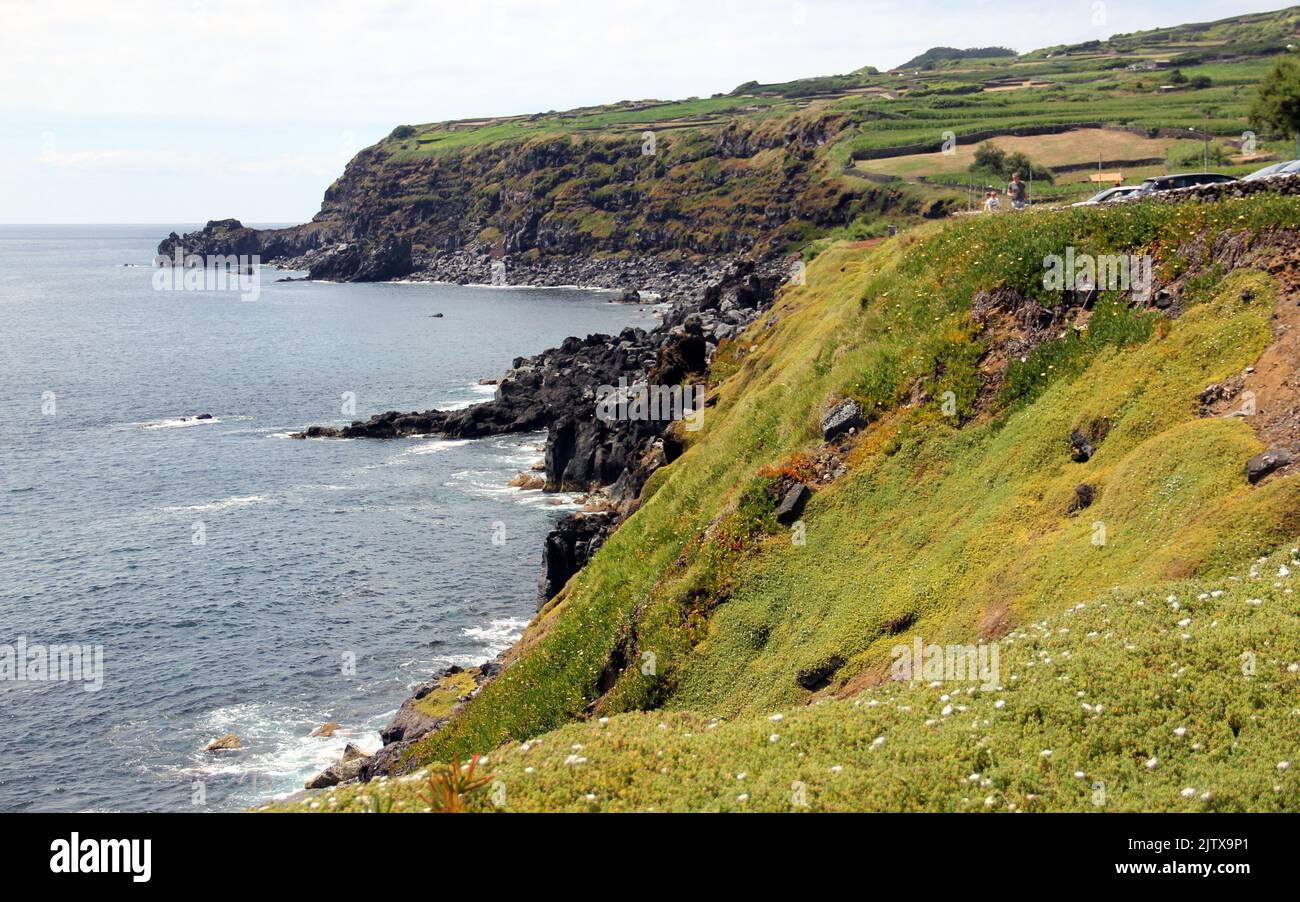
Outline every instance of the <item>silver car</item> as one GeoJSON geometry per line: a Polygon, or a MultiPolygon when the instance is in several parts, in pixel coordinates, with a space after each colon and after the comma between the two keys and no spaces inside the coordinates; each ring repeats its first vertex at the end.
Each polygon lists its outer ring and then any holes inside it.
{"type": "Polygon", "coordinates": [[[1138,186],[1117,186],[1105,189],[1088,199],[1071,204],[1072,207],[1100,204],[1120,199],[1131,195],[1138,191],[1138,186]]]}

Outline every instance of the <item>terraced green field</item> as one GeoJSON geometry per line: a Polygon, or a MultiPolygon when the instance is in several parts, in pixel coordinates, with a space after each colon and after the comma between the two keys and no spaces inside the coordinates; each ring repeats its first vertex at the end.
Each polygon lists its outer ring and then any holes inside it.
{"type": "MultiPolygon", "coordinates": [[[[964,185],[983,182],[952,171],[952,158],[934,156],[949,142],[967,150],[984,137],[1088,126],[1132,130],[1135,145],[1169,144],[1190,129],[1210,135],[1229,157],[1239,153],[1256,84],[1278,54],[1299,37],[1300,11],[1290,10],[1036,51],[1017,57],[942,60],[882,73],[868,67],[846,74],[775,84],[746,83],[725,94],[676,101],[628,100],[603,106],[500,118],[403,126],[377,147],[381,158],[394,167],[443,162],[456,169],[487,151],[509,154],[510,150],[562,139],[611,161],[640,153],[646,132],[653,134],[660,159],[743,163],[744,172],[761,171],[764,187],[727,188],[727,170],[708,174],[705,185],[681,185],[682,198],[722,188],[724,205],[737,210],[771,205],[772,182],[806,193],[809,184],[826,188],[782,234],[746,237],[759,247],[794,251],[827,227],[828,208],[844,191],[862,200],[845,221],[833,223],[851,236],[885,220],[902,225],[968,205],[964,185]],[[818,132],[813,151],[772,159],[761,156],[783,146],[783,136],[812,128],[818,132]],[[863,173],[900,177],[885,200],[864,197],[879,187],[860,177],[863,173]],[[728,134],[738,129],[752,137],[728,143],[728,134]]],[[[627,216],[608,204],[609,188],[646,167],[624,166],[595,179],[585,170],[543,187],[543,197],[564,201],[550,216],[570,219],[575,228],[585,216],[627,216]]],[[[1259,134],[1256,161],[1235,158],[1211,169],[1236,174],[1246,173],[1277,155],[1293,155],[1293,147],[1279,135],[1259,134]]],[[[610,244],[627,244],[619,235],[647,231],[648,224],[679,218],[685,211],[644,195],[637,206],[649,209],[647,222],[612,223],[610,244]]],[[[1099,149],[1086,130],[1072,139],[1072,152],[1050,152],[1046,166],[1096,163],[1099,149]]],[[[1036,199],[1072,201],[1094,192],[1083,176],[1064,177],[1055,186],[1035,185],[1036,199]]],[[[1131,184],[1151,175],[1201,168],[1175,161],[1124,169],[1131,184]]],[[[674,239],[681,246],[708,248],[720,244],[708,225],[700,235],[674,239]]],[[[1115,147],[1102,163],[1162,155],[1115,147]]]]}

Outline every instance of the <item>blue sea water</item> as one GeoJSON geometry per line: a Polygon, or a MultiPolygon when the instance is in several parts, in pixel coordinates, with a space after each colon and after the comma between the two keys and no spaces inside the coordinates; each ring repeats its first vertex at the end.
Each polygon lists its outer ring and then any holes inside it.
{"type": "Polygon", "coordinates": [[[507,488],[507,480],[542,456],[543,434],[480,440],[296,441],[286,435],[310,424],[341,424],[384,411],[467,405],[490,396],[477,380],[501,375],[515,357],[556,345],[567,336],[653,324],[648,311],[610,303],[602,293],[557,289],[499,289],[417,284],[275,283],[284,273],[264,268],[258,301],[231,291],[157,291],[150,264],[158,237],[187,226],[0,226],[0,648],[19,642],[103,646],[103,689],[89,692],[77,682],[0,680],[0,811],[232,810],[298,789],[353,742],[369,750],[409,688],[450,663],[475,664],[507,647],[533,613],[542,536],[573,500],[507,488]],[[203,745],[228,731],[242,737],[244,751],[205,754],[203,745]],[[330,720],[343,726],[332,738],[311,738],[310,730],[330,720]]]}

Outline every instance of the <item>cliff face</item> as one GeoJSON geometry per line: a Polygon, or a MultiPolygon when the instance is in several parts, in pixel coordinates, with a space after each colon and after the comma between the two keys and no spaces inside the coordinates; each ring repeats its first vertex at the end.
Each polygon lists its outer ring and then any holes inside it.
{"type": "Polygon", "coordinates": [[[379,233],[409,240],[416,255],[448,253],[467,248],[514,257],[630,252],[634,254],[733,255],[769,249],[780,237],[781,226],[808,214],[825,224],[834,219],[837,199],[802,198],[814,180],[810,167],[817,148],[839,132],[843,121],[829,117],[805,122],[734,122],[718,130],[659,135],[651,142],[636,132],[620,135],[552,135],[418,156],[414,141],[390,140],[360,153],[328,192],[316,221],[340,224],[343,232],[358,237],[379,233]]]}
{"type": "Polygon", "coordinates": [[[843,116],[803,113],[768,119],[736,118],[718,126],[651,132],[579,134],[536,133],[449,149],[430,149],[413,137],[391,137],[359,153],[326,193],[320,212],[306,225],[281,230],[250,230],[234,220],[211,222],[200,232],[164,239],[158,251],[170,257],[179,246],[189,253],[258,253],[266,260],[293,260],[317,278],[364,281],[394,278],[416,273],[458,281],[547,281],[548,266],[571,276],[572,261],[607,258],[619,269],[648,259],[667,272],[718,256],[765,259],[813,232],[844,224],[866,209],[883,209],[901,201],[891,190],[857,180],[828,177],[818,154],[850,127],[843,116]]]}

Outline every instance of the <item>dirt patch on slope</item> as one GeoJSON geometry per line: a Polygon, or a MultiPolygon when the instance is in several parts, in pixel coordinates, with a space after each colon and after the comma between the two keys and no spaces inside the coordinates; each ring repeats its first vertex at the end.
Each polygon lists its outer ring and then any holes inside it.
{"type": "MultiPolygon", "coordinates": [[[[1300,293],[1300,243],[1291,235],[1282,247],[1272,247],[1250,264],[1268,272],[1275,280],[1276,296],[1272,318],[1274,340],[1254,365],[1241,375],[1208,387],[1201,395],[1203,416],[1241,416],[1253,428],[1262,444],[1269,448],[1284,448],[1300,453],[1300,293]]],[[[1277,469],[1269,478],[1300,471],[1298,463],[1277,469]]]]}

